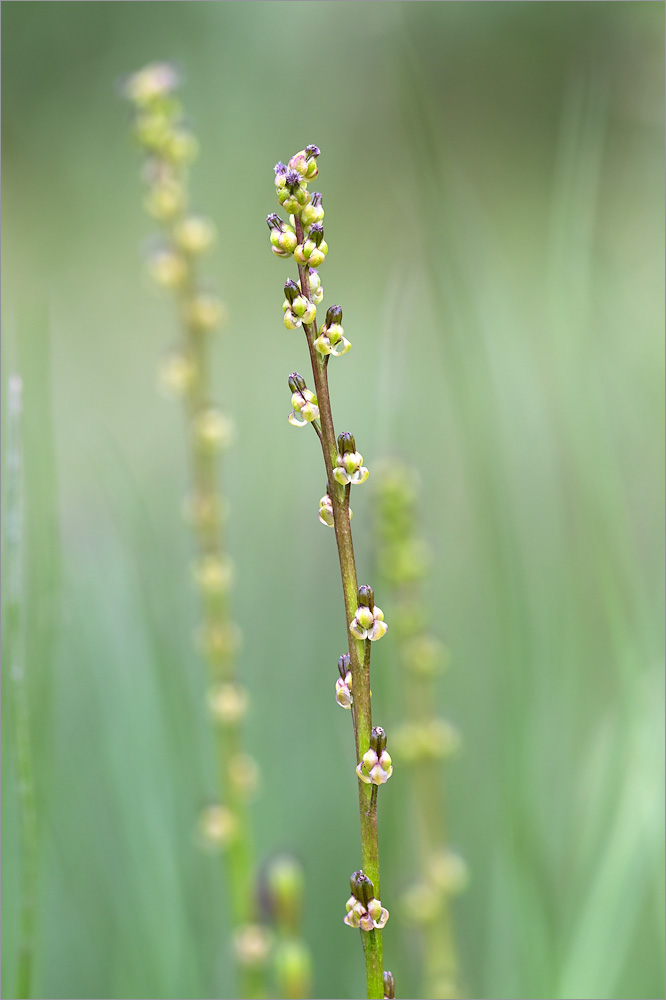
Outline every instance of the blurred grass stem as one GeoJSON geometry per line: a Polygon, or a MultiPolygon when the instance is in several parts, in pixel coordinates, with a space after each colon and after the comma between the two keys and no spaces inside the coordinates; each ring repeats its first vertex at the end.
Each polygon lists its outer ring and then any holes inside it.
{"type": "Polygon", "coordinates": [[[21,1000],[31,997],[33,973],[35,918],[35,898],[37,875],[37,828],[30,728],[30,712],[25,667],[24,587],[24,536],[23,527],[24,493],[22,437],[22,378],[13,374],[8,384],[7,498],[6,564],[7,574],[6,636],[14,715],[20,848],[20,872],[21,892],[17,996],[21,1000]]]}

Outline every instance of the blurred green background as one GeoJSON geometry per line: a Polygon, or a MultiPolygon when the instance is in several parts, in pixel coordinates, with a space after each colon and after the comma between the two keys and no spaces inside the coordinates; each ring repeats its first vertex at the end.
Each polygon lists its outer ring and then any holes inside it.
{"type": "MultiPolygon", "coordinates": [[[[244,637],[241,668],[254,698],[247,739],[262,768],[262,791],[254,809],[258,851],[292,848],[305,864],[308,886],[306,934],[315,956],[317,997],[359,996],[363,979],[359,943],[342,922],[349,873],[358,865],[358,824],[349,719],[332,700],[336,658],[346,648],[333,537],[315,518],[325,480],[314,436],[288,427],[287,373],[306,366],[305,341],[281,327],[281,286],[292,271],[270,253],[264,216],[275,209],[272,166],[309,142],[318,143],[330,254],[322,273],[327,303],[342,302],[352,353],[331,366],[336,426],[353,430],[368,465],[392,453],[412,463],[422,479],[423,529],[435,553],[428,604],[453,661],[441,687],[442,708],[463,730],[463,751],[446,772],[450,835],[471,869],[470,886],[455,908],[467,996],[487,998],[663,998],[662,366],[663,362],[664,4],[653,2],[299,2],[3,3],[3,379],[18,370],[25,380],[26,546],[25,621],[40,833],[35,997],[233,997],[223,880],[218,859],[200,854],[192,834],[197,812],[215,788],[201,665],[191,647],[197,605],[189,580],[190,541],[179,510],[188,482],[180,411],[156,390],[156,369],[178,333],[169,298],[154,294],[142,272],[141,247],[150,232],[118,79],[155,58],[175,60],[187,74],[182,96],[203,149],[192,175],[196,205],[216,219],[222,243],[206,267],[228,304],[232,321],[215,346],[219,396],[238,424],[238,442],[225,461],[232,550],[238,569],[234,606],[244,637]],[[335,762],[327,782],[315,780],[307,764],[314,746],[335,762]]],[[[11,697],[3,698],[3,997],[15,996],[19,879],[11,697]]],[[[390,907],[410,878],[406,778],[397,773],[381,803],[384,902],[390,907]]],[[[396,912],[383,937],[399,996],[418,996],[418,955],[396,912]]],[[[352,497],[360,577],[373,572],[371,483],[352,497]]],[[[386,729],[399,717],[385,648],[376,651],[373,690],[386,729]]]]}

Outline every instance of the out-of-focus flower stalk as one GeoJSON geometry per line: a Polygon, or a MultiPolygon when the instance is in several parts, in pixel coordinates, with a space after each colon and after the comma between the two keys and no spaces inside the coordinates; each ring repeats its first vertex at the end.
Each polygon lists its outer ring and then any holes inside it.
{"type": "Polygon", "coordinates": [[[261,997],[270,941],[269,933],[258,922],[255,887],[256,881],[248,803],[258,781],[257,763],[242,750],[241,728],[249,699],[235,672],[239,633],[231,617],[229,598],[234,569],[226,549],[224,529],[227,508],[221,490],[221,453],[233,440],[233,423],[212,401],[209,341],[215,330],[224,324],[225,310],[222,302],[205,288],[198,275],[198,262],[215,242],[215,229],[210,219],[192,212],[189,206],[188,169],[198,153],[198,143],[186,124],[176,92],[180,79],[169,64],[151,64],[127,79],[124,89],[133,106],[133,133],[144,155],[145,209],[160,224],[161,239],[148,256],[148,269],[155,282],[172,293],[180,321],[181,339],[164,363],[160,377],[165,391],[183,400],[190,451],[192,490],[186,502],[186,516],[194,534],[196,555],[191,574],[200,595],[201,619],[196,640],[209,671],[208,705],[217,737],[220,781],[219,800],[205,809],[199,820],[199,836],[204,847],[221,849],[227,860],[235,956],[240,972],[242,997],[261,997]]]}
{"type": "Polygon", "coordinates": [[[431,634],[423,597],[423,583],[428,573],[429,553],[418,529],[416,510],[417,493],[414,472],[392,461],[377,472],[375,498],[378,570],[392,602],[391,616],[397,643],[404,720],[392,736],[392,750],[395,761],[412,770],[410,784],[419,844],[415,853],[421,863],[402,902],[402,915],[419,932],[422,950],[423,996],[427,998],[460,998],[460,973],[452,915],[452,898],[463,889],[467,879],[465,863],[447,844],[442,765],[459,747],[459,734],[453,725],[436,714],[436,678],[445,665],[445,647],[431,634]]]}
{"type": "Polygon", "coordinates": [[[5,525],[6,609],[4,643],[7,656],[6,664],[11,687],[15,745],[20,853],[20,924],[19,929],[17,997],[22,1000],[31,996],[33,980],[35,923],[35,901],[38,857],[37,822],[31,740],[30,709],[25,665],[24,580],[25,541],[23,528],[24,500],[23,448],[22,439],[23,384],[20,376],[12,375],[8,381],[7,404],[6,488],[5,525]]]}

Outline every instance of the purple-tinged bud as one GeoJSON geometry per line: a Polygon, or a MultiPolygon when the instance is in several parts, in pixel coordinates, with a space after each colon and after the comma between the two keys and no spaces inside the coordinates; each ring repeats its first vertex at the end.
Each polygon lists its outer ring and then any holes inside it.
{"type": "Polygon", "coordinates": [[[320,150],[317,146],[312,144],[305,147],[304,151],[308,159],[313,158],[317,158],[320,154],[320,150]]]}
{"type": "Polygon", "coordinates": [[[374,592],[372,587],[368,585],[363,585],[358,589],[357,598],[358,606],[362,606],[370,608],[370,610],[374,610],[374,592]]]}
{"type": "Polygon", "coordinates": [[[300,294],[300,289],[297,283],[290,279],[285,282],[284,289],[285,297],[290,304],[294,302],[295,298],[300,294]]]}
{"type": "Polygon", "coordinates": [[[333,305],[327,310],[326,317],[326,326],[329,327],[334,324],[342,324],[342,307],[338,305],[333,305]]]}
{"type": "Polygon", "coordinates": [[[395,996],[395,983],[394,978],[391,972],[387,970],[383,972],[384,1000],[394,1000],[395,996]]]}
{"type": "Polygon", "coordinates": [[[306,389],[306,382],[302,375],[294,371],[288,378],[288,384],[292,393],[301,392],[306,389]]]}
{"type": "Polygon", "coordinates": [[[285,183],[288,189],[292,192],[296,190],[301,185],[301,175],[295,170],[291,170],[286,174],[285,183]]]}
{"type": "Polygon", "coordinates": [[[317,247],[321,245],[324,235],[324,228],[322,223],[314,223],[311,227],[308,234],[308,238],[314,242],[317,247]]]}
{"type": "Polygon", "coordinates": [[[311,205],[317,208],[322,205],[322,194],[318,192],[312,192],[310,202],[311,205]]]}
{"type": "Polygon", "coordinates": [[[271,213],[266,219],[267,224],[270,229],[276,229],[280,231],[284,230],[284,223],[282,219],[275,213],[271,213]]]}
{"type": "Polygon", "coordinates": [[[387,738],[385,732],[382,727],[374,727],[371,732],[370,741],[370,748],[376,753],[378,757],[383,753],[386,748],[387,742],[387,738]]]}
{"type": "Polygon", "coordinates": [[[339,657],[338,664],[338,668],[341,679],[344,681],[348,672],[350,668],[350,655],[347,653],[339,657]]]}
{"type": "Polygon", "coordinates": [[[354,436],[349,432],[342,432],[338,437],[338,450],[339,454],[344,456],[347,453],[356,453],[356,448],[354,436]]]}
{"type": "Polygon", "coordinates": [[[350,879],[350,883],[352,894],[367,909],[368,904],[374,897],[374,885],[368,876],[364,874],[362,869],[353,873],[350,879]]]}
{"type": "Polygon", "coordinates": [[[286,174],[287,170],[287,166],[280,161],[275,165],[274,170],[276,176],[286,174]]]}

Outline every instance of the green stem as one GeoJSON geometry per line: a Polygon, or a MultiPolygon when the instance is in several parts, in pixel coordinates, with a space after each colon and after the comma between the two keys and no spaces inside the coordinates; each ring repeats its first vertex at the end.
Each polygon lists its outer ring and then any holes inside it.
{"type": "MultiPolygon", "coordinates": [[[[358,762],[369,747],[372,724],[370,685],[370,642],[355,639],[348,630],[356,611],[358,587],[349,510],[350,487],[339,485],[332,475],[337,455],[337,445],[332,414],[328,381],[328,358],[323,359],[314,346],[317,330],[315,324],[303,324],[307,340],[321,423],[321,442],[334,518],[334,527],[339,559],[345,608],[345,629],[349,642],[350,665],[354,703],[354,729],[356,758],[358,762]]],[[[380,898],[380,884],[376,797],[373,804],[371,789],[358,778],[362,869],[374,884],[376,897],[380,898]]],[[[370,932],[361,931],[366,967],[367,997],[371,1000],[383,1000],[383,972],[382,931],[375,930],[370,932]]],[[[308,267],[298,266],[302,292],[307,299],[311,298],[308,267]]],[[[297,239],[302,243],[304,234],[299,216],[295,219],[297,239]]]]}
{"type": "Polygon", "coordinates": [[[25,635],[23,613],[23,515],[24,507],[23,484],[23,460],[21,436],[22,398],[22,379],[18,376],[11,376],[8,387],[7,499],[6,559],[7,579],[6,631],[5,637],[13,696],[21,874],[21,888],[17,996],[21,1000],[29,999],[32,989],[35,922],[35,897],[37,877],[37,826],[31,744],[29,703],[25,671],[25,635]]]}

